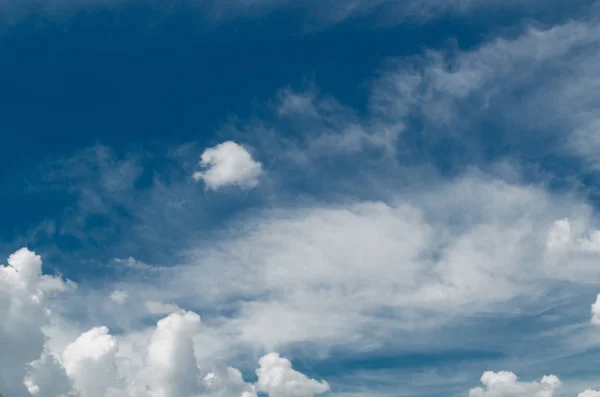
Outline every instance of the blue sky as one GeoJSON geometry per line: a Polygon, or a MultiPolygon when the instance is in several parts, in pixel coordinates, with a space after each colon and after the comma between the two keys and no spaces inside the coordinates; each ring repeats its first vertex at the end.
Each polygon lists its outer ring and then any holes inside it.
{"type": "Polygon", "coordinates": [[[467,396],[472,397],[600,397],[597,362],[600,345],[600,303],[594,306],[600,281],[599,170],[600,134],[600,5],[595,1],[525,0],[353,0],[260,0],[163,2],[119,0],[25,0],[19,3],[0,0],[0,132],[1,136],[0,255],[8,259],[0,269],[0,392],[6,396],[159,397],[467,396]]]}

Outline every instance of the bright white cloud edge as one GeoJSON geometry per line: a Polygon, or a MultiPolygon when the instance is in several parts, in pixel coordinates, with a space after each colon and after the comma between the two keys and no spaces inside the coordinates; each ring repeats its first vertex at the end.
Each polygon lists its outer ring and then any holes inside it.
{"type": "Polygon", "coordinates": [[[262,165],[253,159],[250,153],[243,147],[232,141],[227,141],[207,149],[202,153],[201,158],[200,166],[207,169],[204,171],[198,171],[193,174],[194,180],[203,180],[207,187],[212,190],[216,190],[222,187],[231,185],[246,189],[254,188],[258,185],[260,176],[262,172],[262,165]]]}

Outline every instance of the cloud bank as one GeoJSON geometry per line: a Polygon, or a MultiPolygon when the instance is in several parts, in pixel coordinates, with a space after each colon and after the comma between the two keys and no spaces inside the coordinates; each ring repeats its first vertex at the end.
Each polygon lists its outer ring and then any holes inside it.
{"type": "Polygon", "coordinates": [[[0,309],[3,316],[1,340],[2,354],[1,368],[3,392],[25,397],[24,388],[33,396],[64,396],[77,395],[83,397],[129,396],[165,397],[170,396],[256,396],[257,391],[276,397],[312,397],[330,390],[328,384],[311,379],[293,369],[290,361],[280,357],[277,353],[267,354],[258,361],[257,384],[246,383],[238,370],[228,367],[224,373],[210,372],[203,377],[195,354],[194,339],[203,329],[199,314],[164,305],[153,313],[175,310],[157,322],[155,327],[146,329],[141,332],[112,336],[106,326],[94,327],[82,333],[63,348],[56,348],[51,339],[71,334],[73,330],[61,334],[62,330],[53,322],[59,318],[51,309],[50,293],[68,294],[70,283],[57,277],[42,275],[40,257],[24,248],[10,256],[7,266],[1,266],[2,298],[0,309]],[[45,328],[54,326],[54,335],[45,328]]]}

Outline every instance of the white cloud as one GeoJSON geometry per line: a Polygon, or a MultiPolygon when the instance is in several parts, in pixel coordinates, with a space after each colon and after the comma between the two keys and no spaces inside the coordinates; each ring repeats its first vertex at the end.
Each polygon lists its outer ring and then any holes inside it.
{"type": "Polygon", "coordinates": [[[600,397],[600,391],[592,390],[593,389],[588,389],[578,394],[578,397],[600,397]]]}
{"type": "Polygon", "coordinates": [[[202,179],[208,188],[214,190],[218,189],[222,187],[232,185],[247,189],[256,187],[259,182],[259,178],[262,172],[262,165],[253,159],[250,153],[243,147],[232,141],[228,141],[207,149],[201,156],[200,166],[207,168],[207,171],[197,172],[193,174],[194,179],[198,180],[202,179]]]}
{"type": "Polygon", "coordinates": [[[109,334],[107,327],[96,327],[84,333],[66,348],[62,355],[62,363],[68,377],[72,380],[73,388],[79,395],[87,397],[95,397],[116,396],[121,386],[115,359],[117,348],[117,340],[109,334]]]}
{"type": "Polygon", "coordinates": [[[116,290],[112,292],[110,296],[110,299],[117,303],[122,304],[124,303],[128,296],[127,292],[118,290],[116,290]]]}
{"type": "Polygon", "coordinates": [[[198,371],[192,338],[200,331],[200,318],[197,314],[190,312],[180,312],[171,314],[158,322],[149,344],[147,359],[149,385],[152,397],[187,396],[192,396],[199,392],[198,371]]]}
{"type": "Polygon", "coordinates": [[[546,240],[556,220],[573,213],[586,213],[587,205],[552,196],[540,188],[508,183],[474,174],[440,185],[396,195],[394,203],[364,202],[346,204],[313,206],[291,210],[266,210],[231,227],[232,235],[214,245],[219,248],[194,250],[188,254],[187,264],[161,276],[160,283],[170,291],[169,300],[188,301],[190,291],[194,291],[194,304],[209,308],[228,304],[236,308],[236,316],[221,320],[225,334],[232,335],[245,344],[256,345],[272,350],[290,344],[307,342],[347,344],[358,349],[357,339],[394,343],[385,330],[405,331],[433,327],[462,315],[466,316],[476,313],[518,310],[518,305],[542,295],[555,279],[581,280],[587,269],[565,267],[561,272],[554,272],[555,266],[546,256],[546,240]]]}
{"type": "MultiPolygon", "coordinates": [[[[104,326],[93,327],[69,342],[63,347],[53,342],[53,338],[64,338],[73,333],[75,325],[46,310],[47,316],[38,316],[35,311],[21,314],[25,321],[14,322],[15,318],[5,317],[10,326],[19,325],[18,335],[3,331],[0,335],[0,348],[4,359],[8,356],[11,360],[1,360],[2,392],[17,397],[35,396],[40,397],[65,397],[73,395],[85,397],[166,397],[175,395],[183,397],[197,397],[203,395],[218,397],[257,397],[255,384],[245,382],[239,370],[229,367],[224,371],[203,372],[198,363],[197,347],[194,341],[204,330],[199,315],[193,312],[179,310],[156,322],[156,327],[138,330],[115,336],[104,326]],[[29,337],[37,335],[37,339],[26,340],[30,345],[21,344],[16,338],[20,335],[29,337]],[[44,332],[44,324],[54,323],[54,332],[44,332]],[[7,345],[15,349],[7,352],[7,345]]],[[[311,396],[323,389],[322,383],[316,383],[291,368],[291,363],[277,355],[268,355],[259,361],[259,382],[261,389],[269,390],[269,396],[280,397],[296,397],[311,396]],[[268,359],[276,356],[279,360],[275,362],[268,359]],[[267,362],[275,365],[264,367],[267,362]]],[[[9,261],[10,267],[0,268],[2,276],[14,277],[11,285],[34,288],[37,274],[40,279],[41,259],[24,249],[12,255],[9,261]]],[[[14,294],[11,299],[20,299],[18,291],[5,289],[1,292],[14,294]]],[[[25,309],[24,302],[19,301],[16,308],[25,309]]],[[[35,304],[42,302],[33,298],[35,304]]]]}
{"type": "Polygon", "coordinates": [[[0,266],[0,333],[0,384],[5,389],[1,391],[7,395],[21,396],[25,391],[22,381],[26,373],[26,365],[40,357],[44,344],[44,334],[42,327],[48,324],[52,311],[47,307],[48,299],[56,293],[66,292],[74,284],[68,284],[59,278],[42,274],[42,262],[40,256],[24,248],[10,255],[7,266],[0,266]]]}
{"type": "Polygon", "coordinates": [[[240,371],[232,367],[228,367],[223,371],[217,371],[209,373],[204,377],[203,382],[210,397],[256,397],[257,395],[255,386],[245,382],[240,371]]]}
{"type": "Polygon", "coordinates": [[[519,381],[515,373],[504,371],[497,372],[485,371],[480,379],[484,387],[477,387],[469,390],[469,397],[552,397],[556,389],[560,387],[562,383],[556,375],[549,375],[545,376],[538,382],[533,382],[529,383],[519,381]]]}
{"type": "Polygon", "coordinates": [[[298,372],[293,369],[290,361],[281,357],[276,353],[271,353],[261,358],[259,362],[260,367],[255,371],[258,377],[257,388],[259,392],[267,393],[271,397],[312,397],[318,394],[324,393],[330,390],[329,384],[323,381],[320,382],[309,378],[303,374],[298,372]]]}
{"type": "Polygon", "coordinates": [[[28,364],[27,373],[24,379],[24,383],[30,394],[39,397],[67,397],[71,389],[71,384],[69,378],[66,373],[65,369],[61,363],[59,358],[45,351],[40,358],[28,364]]]}
{"type": "Polygon", "coordinates": [[[566,218],[555,221],[549,231],[546,246],[546,255],[550,271],[559,277],[584,282],[595,282],[600,280],[596,265],[600,252],[600,231],[592,227],[589,223],[589,217],[582,214],[575,219],[566,218]]]}

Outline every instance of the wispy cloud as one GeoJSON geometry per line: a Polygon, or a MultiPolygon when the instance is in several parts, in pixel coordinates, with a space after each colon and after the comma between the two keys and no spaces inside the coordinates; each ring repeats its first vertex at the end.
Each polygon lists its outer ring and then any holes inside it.
{"type": "MultiPolygon", "coordinates": [[[[507,12],[520,13],[525,16],[534,15],[542,15],[549,10],[554,10],[558,13],[565,12],[565,4],[559,0],[529,0],[525,1],[513,0],[408,0],[404,1],[388,0],[333,0],[326,3],[314,0],[237,0],[224,2],[215,0],[189,0],[183,3],[191,10],[197,9],[204,16],[203,21],[208,24],[224,22],[240,19],[255,19],[279,12],[287,12],[295,14],[301,21],[300,25],[304,30],[313,31],[321,29],[350,20],[367,19],[371,22],[369,26],[386,26],[402,24],[409,22],[422,22],[445,17],[468,17],[480,15],[484,12],[507,12]]],[[[152,1],[142,0],[26,0],[17,3],[9,0],[0,0],[0,10],[13,19],[29,13],[43,13],[47,15],[62,16],[83,9],[113,9],[117,7],[146,3],[151,5],[152,1]]],[[[568,12],[574,16],[585,15],[587,9],[595,4],[593,0],[575,0],[568,12]]],[[[171,6],[162,8],[166,10],[172,10],[171,6]]]]}

